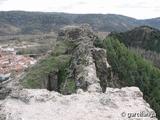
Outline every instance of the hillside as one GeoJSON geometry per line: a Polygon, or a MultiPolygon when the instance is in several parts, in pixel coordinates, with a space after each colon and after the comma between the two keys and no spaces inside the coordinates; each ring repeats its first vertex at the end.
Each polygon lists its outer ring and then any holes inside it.
{"type": "Polygon", "coordinates": [[[144,20],[142,21],[146,24],[144,25],[149,25],[155,28],[159,29],[160,27],[160,17],[158,18],[150,19],[144,20]]]}
{"type": "MultiPolygon", "coordinates": [[[[157,112],[158,118],[160,114],[160,107],[159,98],[160,94],[158,89],[160,84],[159,77],[159,69],[153,67],[153,66],[160,67],[159,64],[160,56],[159,58],[160,48],[160,31],[157,29],[151,27],[145,26],[141,26],[129,31],[121,33],[112,33],[111,35],[114,39],[112,39],[110,44],[112,44],[109,48],[111,49],[109,50],[111,57],[110,61],[115,68],[121,78],[121,79],[132,80],[136,80],[134,81],[129,81],[132,83],[130,84],[135,84],[140,87],[146,97],[147,100],[151,105],[157,112]],[[128,47],[131,52],[131,54],[126,52],[126,48],[123,45],[123,43],[128,47]],[[146,59],[151,61],[147,63],[147,62],[142,60],[141,56],[146,59]],[[117,39],[121,42],[117,42],[115,39],[117,39]],[[137,53],[137,57],[133,55],[137,53]],[[148,89],[152,89],[153,91],[152,92],[148,89]],[[121,69],[123,69],[123,72],[121,72],[121,69]],[[149,83],[148,79],[149,80],[151,81],[149,83]],[[150,91],[150,93],[148,92],[146,91],[150,91]],[[155,96],[155,98],[152,97],[155,96]]],[[[106,45],[109,46],[109,44],[106,45]]],[[[129,82],[124,82],[127,83],[129,82]]]]}
{"type": "Polygon", "coordinates": [[[145,100],[150,103],[151,107],[156,111],[158,118],[160,118],[160,76],[160,69],[156,68],[152,63],[146,60],[139,55],[127,48],[124,44],[119,42],[119,40],[112,37],[108,37],[105,41],[104,39],[104,44],[107,50],[108,61],[109,63],[112,67],[113,72],[113,76],[114,76],[118,77],[119,83],[122,86],[138,86],[143,93],[144,95],[145,100]]]}
{"type": "Polygon", "coordinates": [[[18,32],[13,31],[12,33],[8,27],[9,30],[4,30],[4,35],[7,34],[36,34],[50,32],[54,31],[58,31],[60,27],[62,27],[66,25],[77,24],[87,23],[91,25],[92,26],[94,30],[98,31],[107,32],[111,32],[113,31],[120,32],[129,30],[141,25],[149,25],[153,27],[160,28],[159,19],[143,20],[139,20],[132,18],[120,15],[108,14],[76,14],[56,13],[52,13],[32,12],[14,11],[11,11],[7,12],[0,12],[0,23],[6,24],[11,26],[13,29],[12,25],[18,29],[18,32]]]}
{"type": "Polygon", "coordinates": [[[21,30],[21,29],[12,25],[3,23],[0,22],[0,35],[4,35],[13,34],[18,34],[21,30]]]}
{"type": "Polygon", "coordinates": [[[154,51],[159,53],[160,51],[160,31],[157,29],[151,27],[145,26],[141,26],[129,31],[117,34],[113,34],[109,35],[112,36],[116,37],[127,46],[130,47],[134,47],[138,48],[136,47],[142,48],[146,50],[149,50],[154,51]]]}

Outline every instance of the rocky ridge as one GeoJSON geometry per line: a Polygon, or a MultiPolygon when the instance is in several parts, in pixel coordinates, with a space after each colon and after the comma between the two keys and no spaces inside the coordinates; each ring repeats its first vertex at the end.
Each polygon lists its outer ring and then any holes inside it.
{"type": "Polygon", "coordinates": [[[86,25],[78,26],[71,26],[63,28],[59,33],[59,38],[57,39],[64,41],[69,41],[75,44],[75,46],[71,53],[72,56],[70,62],[70,66],[69,66],[71,78],[75,80],[76,89],[82,89],[85,91],[90,91],[105,92],[106,87],[109,86],[115,87],[115,85],[116,81],[109,81],[108,77],[110,76],[110,66],[107,61],[106,52],[106,50],[102,48],[99,48],[95,47],[94,43],[98,38],[95,34],[90,27],[91,26],[84,24],[86,25]]]}
{"type": "Polygon", "coordinates": [[[128,87],[119,89],[117,88],[111,88],[108,86],[116,87],[116,81],[110,80],[111,74],[111,67],[107,61],[107,57],[105,49],[95,47],[94,42],[98,38],[88,25],[83,25],[81,26],[71,26],[63,28],[59,33],[58,40],[65,41],[69,41],[75,44],[74,45],[73,49],[68,51],[71,55],[71,59],[69,64],[67,76],[63,84],[63,88],[61,93],[71,95],[63,95],[57,92],[57,86],[53,85],[58,83],[58,70],[50,74],[50,78],[48,82],[49,86],[49,91],[45,89],[21,89],[17,86],[18,89],[13,89],[11,93],[5,100],[0,103],[0,120],[95,120],[157,120],[155,113],[150,107],[143,99],[143,95],[141,91],[136,87],[128,87]],[[74,81],[76,92],[71,94],[67,89],[67,85],[71,80],[75,80],[74,81]]]}

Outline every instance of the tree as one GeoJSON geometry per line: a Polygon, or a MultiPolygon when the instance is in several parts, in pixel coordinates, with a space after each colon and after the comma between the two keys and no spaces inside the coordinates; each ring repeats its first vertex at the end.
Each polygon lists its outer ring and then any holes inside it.
{"type": "Polygon", "coordinates": [[[119,40],[112,37],[108,37],[105,41],[104,39],[104,47],[106,48],[107,52],[107,58],[109,62],[112,67],[113,72],[116,74],[118,74],[119,79],[120,83],[119,81],[120,86],[124,87],[125,86],[135,86],[139,87],[144,94],[144,97],[150,104],[156,112],[157,113],[157,117],[160,118],[160,70],[157,68],[150,62],[144,59],[139,55],[135,54],[134,52],[129,50],[124,44],[119,42],[119,40]]]}

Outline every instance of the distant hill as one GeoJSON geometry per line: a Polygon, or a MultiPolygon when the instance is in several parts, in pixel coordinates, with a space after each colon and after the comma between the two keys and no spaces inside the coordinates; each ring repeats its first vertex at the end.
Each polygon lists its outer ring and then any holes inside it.
{"type": "Polygon", "coordinates": [[[160,17],[158,18],[157,18],[145,20],[141,21],[145,23],[145,25],[148,25],[158,29],[160,29],[160,17]]]}
{"type": "Polygon", "coordinates": [[[12,25],[3,23],[0,22],[0,35],[4,35],[13,34],[17,34],[21,31],[20,28],[18,28],[12,25]]]}
{"type": "MultiPolygon", "coordinates": [[[[157,19],[145,20],[139,20],[132,18],[120,15],[108,14],[74,14],[56,13],[52,12],[48,13],[38,12],[33,12],[15,11],[11,11],[7,12],[0,12],[0,23],[7,24],[7,28],[13,27],[13,26],[18,29],[18,32],[13,31],[12,33],[10,30],[1,31],[1,33],[8,34],[29,34],[49,32],[56,31],[60,28],[66,25],[77,24],[87,23],[91,25],[92,26],[94,30],[104,32],[120,32],[129,30],[134,28],[135,27],[143,25],[149,25],[151,26],[160,28],[160,23],[158,17],[157,19]]],[[[4,28],[0,26],[0,29],[4,28]]]]}
{"type": "Polygon", "coordinates": [[[132,30],[126,32],[115,34],[111,34],[111,36],[115,36],[116,37],[127,46],[130,47],[137,47],[142,48],[146,50],[149,50],[154,51],[160,53],[160,30],[147,26],[140,26],[142,27],[138,27],[132,30]]]}

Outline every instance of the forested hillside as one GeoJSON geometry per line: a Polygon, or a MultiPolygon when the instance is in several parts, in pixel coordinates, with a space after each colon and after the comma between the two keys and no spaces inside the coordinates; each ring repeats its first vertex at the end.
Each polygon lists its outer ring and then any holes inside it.
{"type": "Polygon", "coordinates": [[[129,50],[124,44],[119,42],[119,40],[111,37],[110,37],[105,40],[104,41],[105,48],[107,49],[107,53],[108,59],[109,62],[112,67],[112,72],[113,70],[114,75],[118,75],[119,80],[120,80],[119,84],[122,86],[137,86],[140,88],[144,95],[144,97],[150,104],[152,108],[156,111],[158,119],[159,117],[160,119],[160,70],[153,65],[152,63],[147,61],[140,56],[129,50]]]}
{"type": "Polygon", "coordinates": [[[139,47],[142,48],[146,50],[149,50],[154,51],[159,53],[160,51],[160,31],[157,29],[151,27],[145,26],[141,26],[129,31],[117,34],[113,34],[110,36],[114,36],[116,37],[127,46],[130,47],[137,47],[135,48],[139,47]]]}
{"type": "MultiPolygon", "coordinates": [[[[4,31],[0,31],[1,36],[2,35],[21,34],[36,34],[50,32],[54,31],[58,31],[60,27],[62,27],[66,25],[77,24],[87,23],[91,25],[95,31],[111,32],[113,31],[120,32],[130,30],[138,26],[145,25],[154,26],[152,27],[160,28],[160,23],[159,25],[158,19],[144,20],[139,20],[132,18],[120,15],[108,14],[72,14],[48,12],[49,13],[37,12],[32,12],[14,11],[10,11],[8,12],[0,12],[0,24],[4,24],[6,25],[6,29],[4,31]]],[[[0,25],[0,29],[2,29],[1,27],[0,25]]]]}

